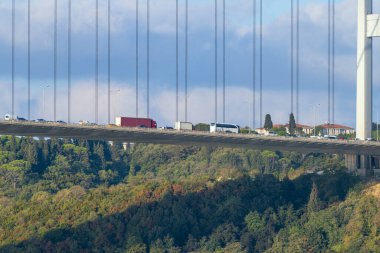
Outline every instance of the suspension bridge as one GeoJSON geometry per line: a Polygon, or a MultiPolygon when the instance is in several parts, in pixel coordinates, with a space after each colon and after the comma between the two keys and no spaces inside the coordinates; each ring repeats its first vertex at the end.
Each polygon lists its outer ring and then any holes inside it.
{"type": "MultiPolygon", "coordinates": [[[[321,142],[316,140],[264,139],[257,137],[245,137],[229,135],[217,136],[208,134],[170,133],[161,131],[105,128],[101,126],[95,127],[71,126],[73,109],[72,98],[72,70],[73,44],[72,35],[73,31],[72,22],[75,18],[72,14],[72,0],[67,0],[67,95],[67,126],[40,124],[33,123],[5,122],[0,123],[0,133],[17,135],[101,139],[150,143],[206,145],[208,143],[219,145],[248,147],[262,149],[336,153],[344,153],[347,157],[346,161],[349,168],[363,170],[379,168],[379,159],[380,153],[378,144],[331,141],[321,142]]],[[[380,36],[379,15],[372,13],[372,0],[358,0],[357,89],[357,138],[363,140],[371,137],[372,117],[372,38],[380,36]]],[[[263,93],[264,89],[263,62],[264,57],[263,50],[263,8],[266,4],[261,0],[247,0],[251,5],[252,27],[252,67],[250,124],[254,129],[257,124],[263,127],[263,93]]],[[[215,0],[214,5],[214,92],[214,122],[226,121],[227,94],[226,85],[227,60],[226,53],[226,0],[215,0]],[[222,93],[222,113],[218,111],[220,88],[222,93]]],[[[184,120],[188,122],[189,49],[189,0],[175,1],[175,120],[180,122],[180,68],[184,67],[185,107],[184,120]],[[181,16],[185,21],[184,66],[180,61],[179,25],[181,16]],[[181,4],[184,4],[185,14],[179,12],[181,4]]],[[[95,124],[99,124],[100,109],[104,105],[99,103],[99,86],[100,68],[99,15],[106,13],[107,21],[107,101],[106,108],[108,125],[112,123],[111,110],[112,105],[111,94],[111,60],[112,42],[111,31],[112,1],[95,0],[93,17],[95,22],[95,31],[93,112],[95,124]],[[107,10],[100,9],[100,2],[107,10]]],[[[290,32],[290,84],[290,106],[289,111],[299,119],[300,111],[300,0],[290,0],[290,16],[289,20],[290,32]]],[[[12,49],[10,62],[11,68],[11,116],[16,115],[15,104],[17,100],[15,67],[16,59],[16,27],[17,21],[16,8],[18,4],[27,4],[27,95],[27,119],[32,120],[31,114],[32,104],[31,93],[32,67],[31,48],[32,0],[22,1],[11,0],[11,39],[12,49]]],[[[327,7],[327,83],[326,87],[327,121],[334,124],[336,116],[335,109],[335,72],[336,5],[335,0],[327,0],[327,7]]],[[[141,88],[140,52],[142,51],[139,40],[141,33],[139,26],[142,0],[135,0],[135,7],[135,114],[136,118],[141,116],[139,96],[141,88]]],[[[58,31],[58,1],[54,0],[53,19],[53,119],[56,123],[59,109],[57,101],[61,95],[58,91],[58,31]]],[[[146,16],[146,62],[146,117],[151,117],[151,85],[150,72],[153,67],[151,63],[151,11],[151,0],[144,0],[146,16]]]]}

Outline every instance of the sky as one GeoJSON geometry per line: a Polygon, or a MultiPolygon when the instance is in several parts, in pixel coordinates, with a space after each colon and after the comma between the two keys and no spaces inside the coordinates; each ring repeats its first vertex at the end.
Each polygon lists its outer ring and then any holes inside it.
{"type": "MultiPolygon", "coordinates": [[[[256,60],[257,72],[253,74],[253,20],[252,13],[253,5],[251,0],[226,0],[226,121],[244,126],[252,126],[252,85],[254,75],[256,82],[256,115],[255,126],[259,127],[258,80],[258,56],[256,60]]],[[[300,0],[300,114],[297,119],[299,123],[312,125],[327,122],[327,0],[300,0]]],[[[290,1],[272,0],[263,2],[263,114],[270,113],[274,123],[287,123],[290,111],[290,62],[290,1]]],[[[159,126],[173,125],[176,117],[175,106],[176,93],[175,0],[151,0],[150,47],[150,117],[157,120],[159,126]]],[[[214,119],[214,0],[190,0],[189,5],[189,52],[188,83],[189,121],[211,123],[214,119]]],[[[111,116],[135,116],[136,48],[135,1],[111,0],[111,116]]],[[[72,93],[71,104],[73,121],[85,120],[94,121],[95,67],[95,0],[72,0],[72,93]]],[[[53,119],[54,0],[31,0],[31,118],[53,119]]],[[[355,127],[356,72],[356,0],[336,0],[336,122],[355,127]]],[[[27,0],[16,0],[15,55],[15,114],[27,118],[27,0]]],[[[11,21],[11,0],[0,1],[0,116],[11,112],[11,54],[12,44],[11,21]]],[[[67,34],[67,1],[58,1],[57,120],[67,120],[67,34]]],[[[99,116],[102,123],[107,122],[107,1],[99,0],[100,8],[99,17],[99,116]]],[[[139,0],[139,116],[145,117],[147,105],[147,31],[146,0],[139,0]]],[[[184,95],[185,79],[185,0],[179,0],[179,118],[184,121],[185,109],[184,95]]],[[[218,14],[218,120],[222,121],[222,2],[220,0],[218,14]]],[[[380,110],[380,102],[377,98],[380,88],[380,73],[374,72],[374,111],[380,110]]],[[[374,54],[379,53],[379,41],[374,39],[374,54]]],[[[374,57],[374,69],[378,68],[379,57],[374,57]]],[[[259,45],[257,40],[256,54],[259,45]]],[[[375,13],[379,8],[375,5],[375,13]]]]}

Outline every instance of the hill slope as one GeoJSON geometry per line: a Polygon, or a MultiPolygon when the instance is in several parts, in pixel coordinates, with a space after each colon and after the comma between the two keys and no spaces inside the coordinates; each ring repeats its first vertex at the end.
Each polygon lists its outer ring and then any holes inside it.
{"type": "Polygon", "coordinates": [[[357,178],[346,174],[342,166],[342,158],[338,156],[311,155],[305,156],[294,153],[261,152],[248,150],[148,145],[137,145],[132,152],[126,152],[117,144],[112,146],[102,142],[83,142],[70,140],[37,140],[1,137],[0,145],[0,252],[265,252],[376,252],[378,240],[379,220],[379,208],[378,185],[363,186],[357,178]],[[303,174],[307,171],[324,171],[323,175],[303,174]]]}

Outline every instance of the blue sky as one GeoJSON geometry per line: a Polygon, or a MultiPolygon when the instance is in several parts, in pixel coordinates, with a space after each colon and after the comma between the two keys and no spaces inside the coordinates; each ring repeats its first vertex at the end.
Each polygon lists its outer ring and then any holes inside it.
{"type": "MultiPolygon", "coordinates": [[[[300,123],[314,124],[312,105],[321,104],[318,110],[318,122],[327,121],[327,1],[315,0],[301,0],[300,51],[301,55],[300,82],[300,123]]],[[[226,55],[227,63],[226,67],[227,103],[226,121],[248,126],[250,120],[250,88],[252,84],[252,0],[226,0],[226,55]]],[[[271,113],[276,123],[286,123],[290,109],[290,1],[272,0],[264,2],[264,57],[263,61],[264,113],[271,113]]],[[[189,6],[189,120],[193,122],[213,122],[214,52],[214,23],[213,0],[191,0],[189,6]]],[[[172,125],[175,119],[175,1],[163,0],[151,0],[151,117],[156,118],[160,125],[172,125]]],[[[112,115],[134,115],[135,107],[135,1],[112,0],[112,55],[112,115]]],[[[94,120],[94,57],[95,43],[94,12],[95,0],[73,1],[73,120],[83,119],[94,120]]],[[[336,58],[336,122],[355,126],[356,0],[336,0],[337,5],[336,58]]],[[[53,0],[43,1],[32,0],[32,98],[33,104],[32,117],[52,118],[52,87],[46,89],[46,114],[42,115],[42,85],[53,85],[53,0]]],[[[27,37],[26,0],[18,0],[16,4],[16,114],[26,116],[27,37]]],[[[10,112],[11,34],[10,0],[0,2],[0,89],[0,115],[10,112]]],[[[67,1],[59,1],[58,22],[59,26],[58,57],[58,118],[67,120],[67,1]]],[[[106,1],[100,0],[100,105],[101,121],[106,121],[107,43],[106,1]]],[[[139,94],[141,116],[145,116],[146,106],[146,1],[140,1],[140,9],[139,94]]],[[[184,1],[180,1],[180,119],[184,119],[184,1]]],[[[379,75],[374,73],[375,88],[374,105],[380,108],[380,102],[375,98],[378,92],[379,75]]],[[[219,60],[222,56],[222,36],[219,36],[219,60]]],[[[219,87],[222,87],[222,72],[219,68],[219,87]]],[[[374,52],[378,52],[379,41],[375,41],[374,52]]],[[[220,7],[219,29],[222,24],[220,7]]],[[[374,56],[375,69],[379,63],[374,56]]],[[[223,95],[219,89],[219,103],[223,95]]],[[[218,114],[221,120],[221,103],[218,114]]]]}

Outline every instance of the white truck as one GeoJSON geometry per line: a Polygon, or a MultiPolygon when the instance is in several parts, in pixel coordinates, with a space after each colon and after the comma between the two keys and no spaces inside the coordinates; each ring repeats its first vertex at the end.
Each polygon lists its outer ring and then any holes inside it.
{"type": "Polygon", "coordinates": [[[193,124],[189,122],[175,122],[175,128],[176,130],[185,131],[192,131],[193,129],[193,124]]]}

